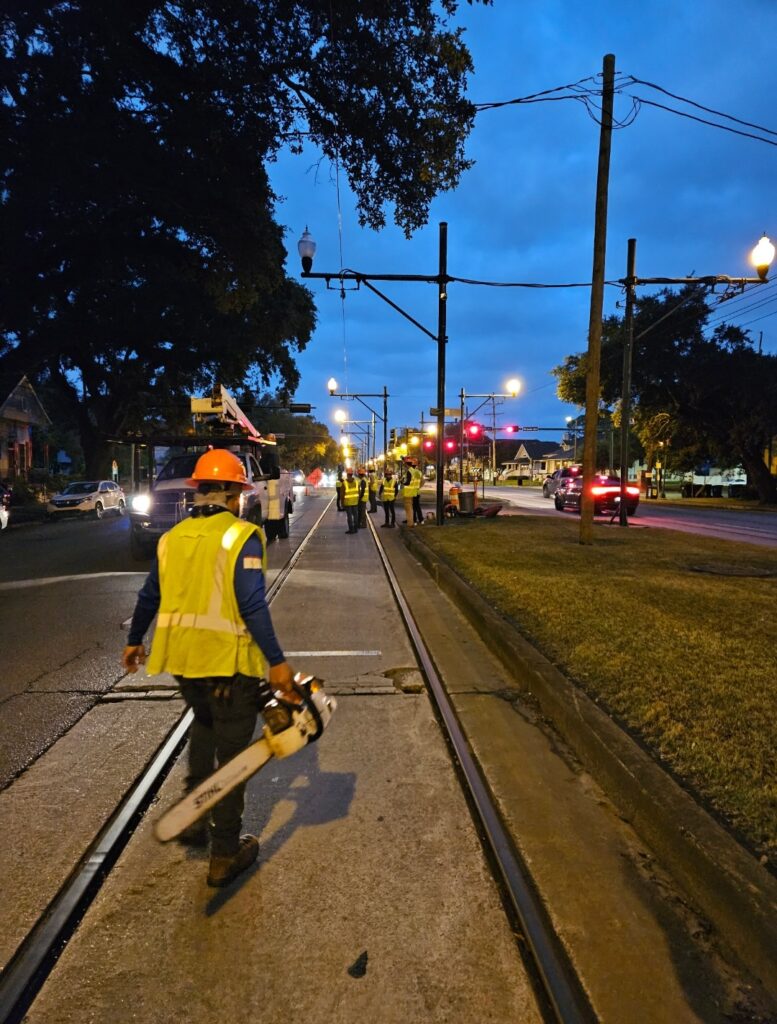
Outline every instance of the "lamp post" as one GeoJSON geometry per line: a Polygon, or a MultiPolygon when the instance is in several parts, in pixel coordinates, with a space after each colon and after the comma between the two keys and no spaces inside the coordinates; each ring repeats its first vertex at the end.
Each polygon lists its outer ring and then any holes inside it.
{"type": "Polygon", "coordinates": [[[631,379],[633,344],[635,290],[638,285],[668,285],[701,284],[712,287],[718,284],[732,285],[742,289],[749,284],[761,285],[768,282],[768,273],[775,254],[775,248],[765,233],[751,251],[750,259],[757,272],[757,277],[732,277],[725,275],[714,275],[703,277],[668,278],[664,277],[638,278],[636,274],[636,239],[628,239],[626,277],[620,281],[626,292],[626,301],[624,321],[625,330],[621,406],[620,470],[619,526],[628,527],[628,519],[626,498],[631,397],[631,379]]]}
{"type": "Polygon", "coordinates": [[[462,386],[460,393],[460,429],[459,458],[459,484],[463,483],[464,442],[465,432],[465,399],[470,398],[481,398],[485,400],[472,412],[473,417],[488,401],[492,401],[492,420],[491,457],[492,479],[495,473],[496,447],[496,399],[516,398],[521,388],[521,382],[516,378],[511,378],[506,383],[507,393],[467,394],[462,386]]]}
{"type": "MultiPolygon", "coordinates": [[[[385,455],[388,445],[388,432],[387,421],[389,392],[384,384],[382,393],[356,393],[350,392],[338,393],[338,383],[334,377],[330,377],[327,383],[327,389],[330,396],[346,400],[356,400],[362,405],[375,417],[381,420],[383,425],[383,450],[385,455]],[[383,398],[383,415],[377,412],[363,400],[365,398],[383,398]]],[[[373,422],[373,438],[375,432],[373,422]]],[[[373,451],[373,457],[377,454],[373,451]]]]}
{"type": "MultiPolygon", "coordinates": [[[[328,288],[335,279],[342,290],[345,281],[354,281],[357,288],[363,285],[375,294],[437,343],[437,408],[438,438],[442,439],[444,432],[445,408],[445,377],[447,314],[447,286],[450,280],[447,271],[447,223],[442,221],[439,225],[439,251],[438,274],[428,275],[369,274],[343,269],[337,272],[312,273],[312,268],[316,245],[307,228],[298,242],[298,250],[302,263],[302,278],[324,280],[328,288]],[[438,293],[438,325],[436,335],[421,324],[373,285],[372,281],[418,282],[437,285],[438,293]]],[[[444,502],[442,445],[438,442],[436,456],[436,522],[441,528],[444,524],[443,511],[444,502]]],[[[348,398],[357,396],[343,395],[348,398]]]]}

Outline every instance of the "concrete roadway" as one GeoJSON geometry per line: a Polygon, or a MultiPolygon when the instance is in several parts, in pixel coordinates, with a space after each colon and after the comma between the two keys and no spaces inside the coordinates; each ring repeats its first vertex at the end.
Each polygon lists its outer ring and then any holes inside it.
{"type": "MultiPolygon", "coordinates": [[[[777,547],[777,513],[695,508],[675,508],[642,500],[635,515],[629,522],[635,527],[650,527],[668,529],[770,547],[777,547]]],[[[558,517],[575,515],[571,512],[561,513],[556,510],[552,499],[543,498],[541,490],[535,487],[485,487],[486,498],[508,500],[513,508],[502,513],[529,513],[558,517]]],[[[602,517],[602,521],[608,521],[608,517],[602,517]]]]}

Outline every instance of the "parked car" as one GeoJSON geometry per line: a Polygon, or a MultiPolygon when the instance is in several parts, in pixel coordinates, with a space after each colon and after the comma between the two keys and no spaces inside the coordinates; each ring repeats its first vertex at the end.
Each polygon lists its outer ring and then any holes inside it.
{"type": "MultiPolygon", "coordinates": [[[[202,451],[173,456],[165,465],[158,475],[149,493],[139,494],[133,497],[130,509],[130,550],[132,558],[140,560],[152,557],[160,536],[190,514],[194,500],[195,491],[189,482],[202,451]]],[[[274,449],[265,449],[260,455],[244,451],[234,451],[235,455],[243,462],[251,489],[242,494],[240,506],[240,516],[263,527],[268,540],[289,538],[289,516],[293,513],[294,493],[290,472],[278,467],[274,449]]]]}
{"type": "Polygon", "coordinates": [[[542,490],[543,496],[548,499],[554,495],[565,480],[576,477],[582,474],[582,465],[574,465],[557,470],[552,474],[548,475],[543,483],[542,490]]]}
{"type": "Polygon", "coordinates": [[[123,489],[113,481],[105,480],[96,481],[76,481],[71,483],[61,492],[53,496],[46,505],[46,518],[57,518],[69,515],[90,515],[101,520],[106,512],[115,512],[122,516],[126,508],[126,499],[123,489]]]}
{"type": "MultiPolygon", "coordinates": [[[[615,512],[619,510],[621,485],[618,476],[599,474],[594,477],[592,488],[594,499],[594,513],[598,515],[615,512]]],[[[567,476],[554,495],[555,508],[560,511],[568,509],[580,511],[583,482],[582,475],[567,476]]],[[[627,515],[634,515],[639,503],[640,489],[635,485],[626,485],[627,503],[627,515]]]]}
{"type": "Polygon", "coordinates": [[[9,488],[0,483],[0,530],[4,530],[8,528],[10,521],[11,513],[10,509],[12,492],[9,488]]]}

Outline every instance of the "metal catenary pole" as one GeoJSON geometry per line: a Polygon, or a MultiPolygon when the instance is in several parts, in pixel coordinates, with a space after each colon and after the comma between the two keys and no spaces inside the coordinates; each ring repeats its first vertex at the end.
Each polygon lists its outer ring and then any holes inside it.
{"type": "Polygon", "coordinates": [[[620,449],[620,487],[619,526],[628,527],[626,492],[628,480],[629,443],[631,405],[631,381],[634,317],[634,304],[636,273],[636,239],[628,239],[626,287],[625,326],[621,412],[620,449]]]}
{"type": "Polygon", "coordinates": [[[445,425],[445,348],[447,341],[446,333],[447,297],[447,222],[441,222],[439,226],[438,329],[437,429],[436,464],[436,522],[439,528],[444,525],[443,511],[444,501],[443,456],[443,444],[445,425]]]}

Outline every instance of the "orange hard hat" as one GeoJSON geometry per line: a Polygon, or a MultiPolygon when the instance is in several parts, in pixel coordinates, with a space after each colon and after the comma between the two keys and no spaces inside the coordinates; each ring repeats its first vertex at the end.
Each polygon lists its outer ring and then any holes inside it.
{"type": "Polygon", "coordinates": [[[248,482],[244,464],[236,455],[226,449],[212,449],[201,455],[196,464],[193,475],[187,482],[189,486],[194,487],[203,482],[230,484],[240,484],[244,490],[250,489],[252,485],[248,482]]]}

